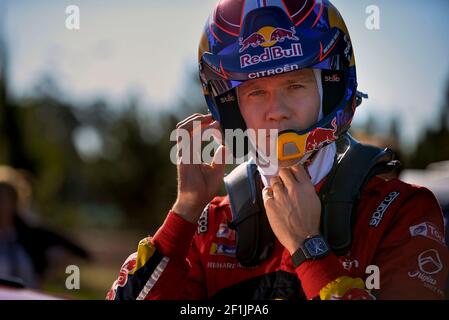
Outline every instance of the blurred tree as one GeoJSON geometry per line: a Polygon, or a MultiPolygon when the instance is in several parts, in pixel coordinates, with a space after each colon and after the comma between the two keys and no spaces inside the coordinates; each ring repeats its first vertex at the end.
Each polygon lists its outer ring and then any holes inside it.
{"type": "Polygon", "coordinates": [[[41,204],[40,208],[45,212],[52,210],[52,206],[61,201],[76,202],[82,200],[83,187],[82,178],[82,162],[74,146],[72,139],[73,131],[79,126],[79,122],[74,115],[72,107],[60,102],[57,98],[49,96],[21,100],[21,124],[26,148],[36,160],[35,179],[36,200],[41,204]]]}
{"type": "Polygon", "coordinates": [[[379,129],[379,127],[377,123],[376,118],[373,114],[369,114],[369,115],[364,128],[365,133],[369,136],[373,136],[378,135],[379,129]]]}
{"type": "Polygon", "coordinates": [[[424,168],[431,163],[442,161],[449,160],[449,81],[448,81],[443,104],[439,117],[437,126],[426,129],[421,139],[418,141],[416,149],[410,157],[410,166],[416,168],[424,168]]]}
{"type": "Polygon", "coordinates": [[[19,111],[17,106],[10,102],[7,84],[8,68],[8,63],[7,50],[3,33],[3,24],[0,24],[0,131],[1,140],[0,140],[2,155],[1,161],[14,167],[31,171],[35,170],[34,162],[26,151],[24,146],[22,133],[19,127],[19,111]]]}
{"type": "Polygon", "coordinates": [[[401,128],[399,120],[397,117],[393,117],[395,118],[392,118],[389,126],[389,130],[388,135],[393,142],[394,143],[398,146],[401,139],[400,138],[400,134],[401,128]]]}

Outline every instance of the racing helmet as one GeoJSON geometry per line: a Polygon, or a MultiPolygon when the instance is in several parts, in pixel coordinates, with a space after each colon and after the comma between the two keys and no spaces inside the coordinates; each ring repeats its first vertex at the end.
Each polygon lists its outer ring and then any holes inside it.
{"type": "Polygon", "coordinates": [[[199,74],[203,91],[208,108],[215,119],[220,122],[222,129],[246,129],[246,124],[240,112],[237,87],[246,81],[282,74],[306,68],[321,69],[322,99],[323,118],[309,128],[302,130],[295,128],[280,132],[277,139],[277,156],[279,160],[288,160],[300,158],[312,154],[335,140],[349,129],[356,108],[361,102],[361,97],[357,91],[356,69],[352,43],[346,25],[338,10],[327,0],[220,0],[207,21],[199,44],[199,74]]]}

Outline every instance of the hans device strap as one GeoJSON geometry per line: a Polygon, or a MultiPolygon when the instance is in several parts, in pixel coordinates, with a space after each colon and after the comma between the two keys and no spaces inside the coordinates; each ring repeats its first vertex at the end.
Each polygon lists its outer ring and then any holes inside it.
{"type": "Polygon", "coordinates": [[[398,168],[400,165],[399,161],[394,160],[395,155],[393,151],[389,149],[383,149],[368,145],[364,145],[352,138],[349,134],[344,134],[337,142],[337,158],[333,168],[319,194],[322,204],[321,230],[322,234],[333,252],[337,255],[344,255],[349,251],[352,241],[352,234],[355,216],[355,211],[363,189],[367,182],[376,175],[392,171],[398,168]]]}
{"type": "Polygon", "coordinates": [[[243,163],[236,168],[224,178],[225,186],[229,196],[233,220],[229,225],[231,229],[236,230],[237,242],[236,256],[241,265],[247,267],[255,266],[268,257],[273,249],[275,241],[275,237],[270,225],[263,205],[262,192],[262,186],[259,173],[255,164],[243,163]]]}
{"type": "MultiPolygon", "coordinates": [[[[322,204],[321,233],[332,251],[338,255],[345,255],[350,248],[352,240],[352,230],[355,216],[354,212],[364,186],[373,176],[394,170],[401,164],[394,160],[394,153],[389,149],[382,149],[375,147],[361,144],[355,140],[348,134],[344,134],[337,142],[337,155],[334,166],[329,175],[319,194],[322,204]]],[[[236,257],[243,266],[255,266],[268,257],[274,246],[275,236],[270,226],[263,206],[261,181],[256,165],[249,163],[242,163],[224,178],[225,187],[229,196],[233,220],[230,224],[231,228],[236,230],[237,236],[237,244],[236,257]]]]}

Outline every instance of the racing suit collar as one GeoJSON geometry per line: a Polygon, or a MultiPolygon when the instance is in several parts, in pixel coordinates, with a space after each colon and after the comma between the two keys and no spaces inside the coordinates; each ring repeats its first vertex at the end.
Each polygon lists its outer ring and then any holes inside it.
{"type": "MultiPolygon", "coordinates": [[[[336,152],[336,146],[335,142],[334,142],[319,150],[310,163],[307,167],[308,172],[311,177],[312,184],[316,186],[318,184],[328,175],[332,168],[334,163],[336,152]]],[[[272,175],[266,174],[267,170],[268,169],[258,166],[258,170],[261,176],[262,181],[265,186],[269,186],[269,179],[278,174],[272,175]]],[[[273,172],[272,170],[269,172],[273,172]]]]}

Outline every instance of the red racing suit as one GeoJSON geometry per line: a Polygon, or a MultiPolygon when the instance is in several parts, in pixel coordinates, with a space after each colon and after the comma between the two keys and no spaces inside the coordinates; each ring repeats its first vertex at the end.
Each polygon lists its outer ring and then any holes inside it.
{"type": "Polygon", "coordinates": [[[226,225],[232,218],[228,197],[215,197],[204,210],[197,224],[189,223],[173,212],[169,213],[164,223],[153,237],[144,238],[139,244],[137,252],[131,255],[122,266],[119,277],[113,284],[106,299],[243,299],[289,299],[439,299],[443,298],[449,266],[449,253],[444,242],[444,227],[441,209],[432,192],[422,187],[407,184],[397,179],[387,181],[377,176],[372,179],[363,190],[356,212],[351,250],[344,256],[337,256],[332,253],[322,259],[305,262],[295,269],[289,252],[277,241],[270,257],[256,267],[246,268],[240,265],[235,256],[237,234],[226,225]]]}

